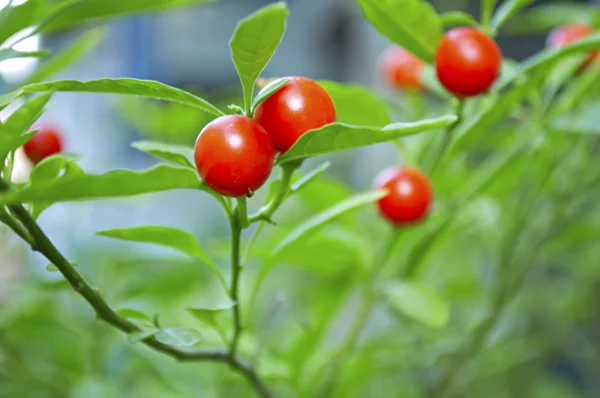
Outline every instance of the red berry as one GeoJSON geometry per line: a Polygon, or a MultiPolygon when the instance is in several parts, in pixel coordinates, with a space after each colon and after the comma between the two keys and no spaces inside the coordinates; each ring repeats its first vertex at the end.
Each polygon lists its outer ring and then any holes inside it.
{"type": "Polygon", "coordinates": [[[388,191],[388,194],[379,200],[378,205],[380,214],[393,224],[398,225],[416,222],[424,218],[428,212],[433,199],[433,190],[427,177],[423,173],[416,169],[412,168],[406,168],[395,167],[382,170],[375,179],[375,187],[378,189],[384,189],[388,191]]]}
{"type": "Polygon", "coordinates": [[[23,146],[24,151],[28,158],[35,164],[50,156],[61,152],[63,147],[61,133],[55,128],[48,126],[42,126],[36,134],[27,141],[23,146]]]}
{"type": "Polygon", "coordinates": [[[313,80],[303,77],[291,77],[291,81],[287,83],[256,108],[254,117],[257,122],[264,127],[270,136],[276,149],[281,152],[285,152],[305,133],[310,130],[319,128],[336,120],[336,113],[334,104],[328,92],[321,86],[313,80]]]}
{"type": "MultiPolygon", "coordinates": [[[[549,35],[546,42],[547,47],[554,48],[559,48],[577,41],[593,33],[594,30],[592,26],[585,24],[580,24],[574,23],[561,26],[554,29],[549,35]]],[[[600,55],[600,51],[596,50],[590,53],[582,66],[582,68],[586,67],[600,55]]]]}
{"type": "Polygon", "coordinates": [[[237,197],[251,194],[263,185],[270,175],[274,162],[275,150],[267,132],[253,119],[239,115],[228,115],[217,118],[204,127],[196,141],[194,151],[195,162],[199,173],[205,184],[220,194],[227,196],[237,197]]]}
{"type": "Polygon", "coordinates": [[[460,27],[448,31],[443,38],[438,47],[435,59],[436,72],[439,80],[448,91],[460,97],[474,96],[486,92],[491,86],[500,73],[502,57],[501,51],[495,41],[483,32],[471,27],[460,27]]]}
{"type": "Polygon", "coordinates": [[[422,91],[424,87],[421,80],[421,75],[425,65],[423,61],[402,47],[395,45],[385,50],[380,59],[380,72],[384,80],[389,86],[405,90],[422,91]]]}

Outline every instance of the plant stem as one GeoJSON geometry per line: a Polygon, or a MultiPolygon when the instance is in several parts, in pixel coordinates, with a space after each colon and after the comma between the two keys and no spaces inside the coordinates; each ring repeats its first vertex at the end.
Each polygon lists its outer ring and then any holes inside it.
{"type": "MultiPolygon", "coordinates": [[[[232,307],[233,315],[233,334],[229,351],[230,356],[235,356],[242,329],[241,321],[240,306],[238,301],[239,287],[239,282],[241,271],[240,255],[241,235],[242,229],[240,223],[240,219],[244,218],[237,213],[236,216],[231,218],[230,222],[231,230],[231,280],[229,296],[236,304],[232,307]]],[[[239,205],[237,211],[246,210],[245,207],[240,209],[239,205]]]]}
{"type": "Polygon", "coordinates": [[[461,121],[463,116],[464,100],[459,98],[455,110],[457,118],[455,122],[447,126],[446,130],[436,151],[432,158],[431,163],[427,169],[430,178],[433,176],[439,165],[444,157],[451,142],[453,138],[456,128],[461,121]]]}
{"type": "Polygon", "coordinates": [[[239,223],[239,227],[242,229],[247,228],[249,225],[248,215],[247,208],[247,200],[245,196],[241,197],[237,197],[236,199],[237,205],[237,212],[236,214],[238,218],[239,223]]]}
{"type": "Polygon", "coordinates": [[[8,213],[4,208],[0,208],[0,221],[6,225],[22,239],[31,246],[33,243],[33,239],[25,228],[8,213]]]}
{"type": "Polygon", "coordinates": [[[253,223],[257,221],[263,221],[272,222],[271,218],[275,212],[283,202],[290,188],[292,178],[295,171],[300,165],[300,162],[288,162],[290,163],[285,163],[281,166],[282,172],[281,179],[281,183],[278,191],[274,198],[269,203],[264,206],[255,214],[249,217],[249,223],[253,223]]]}
{"type": "MultiPolygon", "coordinates": [[[[128,334],[141,330],[134,323],[116,313],[101,296],[97,289],[93,288],[74,268],[71,264],[54,245],[22,205],[11,205],[7,207],[32,239],[27,240],[33,250],[39,252],[49,261],[54,264],[76,292],[84,298],[95,311],[99,318],[118,329],[128,334]]],[[[159,342],[153,335],[142,340],[143,343],[157,351],[167,355],[179,361],[204,362],[208,361],[225,363],[232,369],[242,375],[263,398],[272,398],[273,396],[264,383],[250,366],[244,364],[230,352],[219,350],[184,350],[177,347],[159,342]]],[[[8,191],[9,186],[4,180],[0,178],[0,192],[8,191]]],[[[238,227],[238,259],[239,257],[239,238],[241,231],[238,227]]],[[[232,220],[237,224],[237,219],[233,216],[232,220]]]]}

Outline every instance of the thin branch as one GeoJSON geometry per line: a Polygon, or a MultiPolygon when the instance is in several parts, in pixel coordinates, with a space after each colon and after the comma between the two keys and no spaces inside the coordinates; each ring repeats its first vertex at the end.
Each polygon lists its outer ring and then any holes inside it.
{"type": "Polygon", "coordinates": [[[236,304],[232,307],[234,324],[233,327],[233,335],[229,351],[231,356],[235,355],[241,334],[242,330],[241,319],[240,306],[238,302],[239,290],[239,282],[241,271],[240,255],[241,235],[242,229],[239,222],[239,218],[237,215],[232,218],[230,223],[231,229],[231,282],[229,294],[230,297],[236,304]]]}
{"type": "Polygon", "coordinates": [[[463,117],[464,99],[458,99],[455,112],[457,117],[456,121],[448,126],[437,149],[432,158],[431,163],[427,169],[427,171],[430,177],[433,176],[438,167],[443,159],[454,136],[455,131],[457,126],[461,123],[463,117]]]}
{"type": "Polygon", "coordinates": [[[289,190],[294,172],[299,167],[301,163],[297,162],[290,162],[282,165],[281,168],[282,169],[281,182],[278,192],[271,202],[270,202],[258,211],[259,212],[248,217],[249,221],[251,223],[262,221],[272,222],[271,218],[275,212],[283,202],[289,190]]]}

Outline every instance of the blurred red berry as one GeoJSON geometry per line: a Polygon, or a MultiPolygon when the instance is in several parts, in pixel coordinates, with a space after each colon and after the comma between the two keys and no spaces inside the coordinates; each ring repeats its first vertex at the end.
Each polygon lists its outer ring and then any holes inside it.
{"type": "Polygon", "coordinates": [[[426,63],[402,47],[394,45],[386,49],[380,58],[380,72],[384,81],[391,87],[411,91],[422,91],[426,87],[422,84],[421,75],[426,63]]]}

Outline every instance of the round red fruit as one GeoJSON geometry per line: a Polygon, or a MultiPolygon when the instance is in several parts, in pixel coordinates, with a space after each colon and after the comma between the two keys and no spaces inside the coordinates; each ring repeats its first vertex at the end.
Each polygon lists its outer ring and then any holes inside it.
{"type": "Polygon", "coordinates": [[[56,128],[48,126],[42,126],[36,134],[32,137],[23,145],[23,149],[28,158],[35,164],[50,156],[61,152],[63,148],[63,142],[61,133],[56,128]]]}
{"type": "Polygon", "coordinates": [[[435,65],[438,79],[448,91],[459,97],[466,97],[478,95],[487,91],[499,75],[501,70],[502,54],[496,42],[486,34],[474,28],[468,27],[460,27],[448,31],[443,38],[438,47],[435,58],[435,65]]]}
{"type": "Polygon", "coordinates": [[[266,129],[272,140],[276,149],[281,152],[285,152],[305,133],[310,130],[319,128],[336,121],[336,113],[334,104],[328,92],[316,82],[308,78],[295,76],[256,108],[254,117],[257,122],[266,129]]]}
{"type": "MultiPolygon", "coordinates": [[[[549,35],[546,42],[547,47],[554,48],[559,48],[577,41],[586,37],[593,33],[595,31],[591,25],[574,23],[561,26],[554,29],[549,35]]],[[[590,53],[582,66],[582,68],[587,66],[600,55],[600,51],[596,50],[590,53]]]]}
{"type": "Polygon", "coordinates": [[[421,220],[427,215],[433,200],[433,190],[427,176],[417,169],[409,168],[394,167],[382,170],[375,179],[375,187],[378,189],[383,189],[387,191],[387,195],[380,199],[378,203],[380,214],[393,224],[398,225],[413,223],[421,220]]]}
{"type": "Polygon", "coordinates": [[[402,47],[394,45],[384,51],[380,59],[380,72],[385,82],[391,87],[411,91],[422,91],[424,87],[421,80],[421,75],[425,65],[423,61],[402,47]]]}
{"type": "Polygon", "coordinates": [[[275,150],[267,132],[253,119],[239,115],[228,115],[217,118],[204,127],[196,141],[194,151],[194,156],[197,169],[205,184],[215,191],[226,196],[236,197],[250,195],[264,184],[271,172],[274,162],[275,150]]]}

